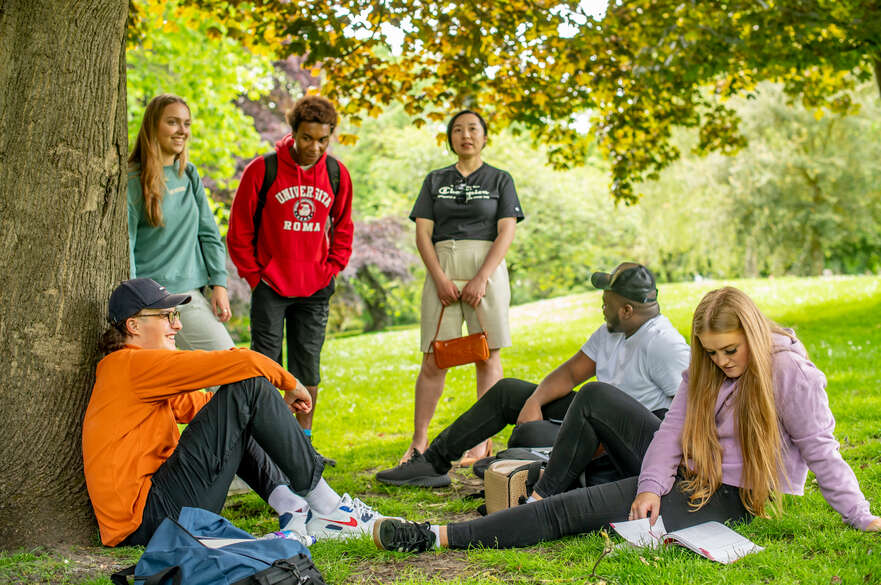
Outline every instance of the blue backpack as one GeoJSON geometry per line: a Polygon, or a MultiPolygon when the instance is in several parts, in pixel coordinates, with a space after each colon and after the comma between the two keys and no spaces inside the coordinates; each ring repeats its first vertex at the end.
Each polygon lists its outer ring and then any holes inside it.
{"type": "Polygon", "coordinates": [[[137,564],[112,575],[110,580],[116,585],[128,585],[127,576],[134,574],[135,584],[152,585],[180,584],[193,585],[325,585],[322,577],[312,563],[308,549],[298,541],[286,539],[258,539],[233,525],[221,516],[202,509],[183,507],[178,520],[166,517],[152,536],[137,564]]]}

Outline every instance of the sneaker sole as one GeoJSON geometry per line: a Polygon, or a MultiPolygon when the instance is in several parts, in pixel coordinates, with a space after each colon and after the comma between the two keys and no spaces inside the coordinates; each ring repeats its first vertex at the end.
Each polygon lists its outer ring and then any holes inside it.
{"type": "Polygon", "coordinates": [[[378,549],[383,550],[393,550],[391,549],[386,549],[383,545],[380,538],[380,527],[382,523],[386,520],[391,520],[395,518],[378,518],[374,523],[372,529],[372,536],[374,543],[378,549]]]}
{"type": "Polygon", "coordinates": [[[309,535],[319,541],[329,541],[333,540],[342,541],[360,538],[366,534],[370,534],[370,530],[364,531],[354,531],[340,532],[324,530],[310,532],[309,535]]]}
{"type": "Polygon", "coordinates": [[[375,521],[372,528],[372,538],[374,542],[378,549],[385,550],[383,546],[379,537],[379,528],[381,524],[385,519],[381,518],[375,521]]]}
{"type": "Polygon", "coordinates": [[[378,482],[395,486],[406,486],[431,488],[436,487],[444,487],[451,484],[451,478],[447,475],[441,476],[424,476],[403,480],[385,479],[377,477],[378,482]]]}

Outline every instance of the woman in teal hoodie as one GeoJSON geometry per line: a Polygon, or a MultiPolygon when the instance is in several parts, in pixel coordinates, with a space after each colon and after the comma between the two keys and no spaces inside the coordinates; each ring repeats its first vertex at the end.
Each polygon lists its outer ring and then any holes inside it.
{"type": "Polygon", "coordinates": [[[227,290],[226,252],[200,178],[194,166],[187,162],[187,142],[190,136],[191,114],[186,102],[177,95],[163,94],[153,98],[147,105],[134,148],[130,156],[127,192],[131,278],[148,277],[164,285],[170,293],[192,295],[192,302],[180,307],[183,329],[177,336],[177,346],[181,349],[219,350],[233,347],[232,339],[222,323],[230,320],[231,314],[227,290]],[[210,301],[201,293],[206,286],[211,288],[210,301]]]}

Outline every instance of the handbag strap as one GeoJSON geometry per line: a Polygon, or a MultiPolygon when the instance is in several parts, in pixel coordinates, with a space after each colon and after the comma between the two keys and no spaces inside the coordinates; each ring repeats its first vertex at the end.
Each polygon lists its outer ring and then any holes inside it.
{"type": "MultiPolygon", "coordinates": [[[[435,334],[431,342],[434,343],[437,339],[442,321],[443,315],[446,307],[442,306],[435,334]]],[[[486,335],[486,329],[483,322],[477,307],[472,307],[478,319],[482,332],[486,335]]],[[[461,298],[455,302],[462,304],[463,308],[467,303],[462,303],[461,298]]],[[[464,313],[464,307],[462,312],[464,313]]]]}

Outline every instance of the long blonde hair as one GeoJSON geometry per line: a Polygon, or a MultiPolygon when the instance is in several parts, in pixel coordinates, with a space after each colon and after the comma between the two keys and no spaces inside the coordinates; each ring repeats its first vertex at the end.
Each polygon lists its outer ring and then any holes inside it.
{"type": "MultiPolygon", "coordinates": [[[[128,160],[130,170],[138,170],[144,201],[146,219],[151,226],[156,227],[164,225],[161,205],[165,190],[165,182],[159,144],[157,137],[157,130],[162,114],[167,106],[174,103],[180,103],[189,110],[189,106],[181,97],[171,94],[162,94],[153,98],[147,105],[133,149],[128,160]]],[[[174,157],[178,164],[178,176],[182,176],[185,171],[187,162],[187,150],[186,145],[181,153],[174,157]]]]}
{"type": "Polygon", "coordinates": [[[690,494],[691,506],[697,510],[706,503],[722,483],[722,453],[715,421],[717,396],[726,377],[721,369],[715,365],[701,343],[699,335],[707,332],[720,333],[740,331],[744,333],[749,352],[748,365],[735,384],[739,385],[734,394],[738,439],[743,460],[741,500],[751,514],[763,517],[770,500],[772,509],[778,510],[781,475],[785,477],[782,442],[775,403],[772,366],[772,333],[790,334],[765,316],[745,293],[733,287],[725,287],[707,293],[695,310],[692,327],[687,410],[681,439],[686,478],[682,488],[690,494]]]}

